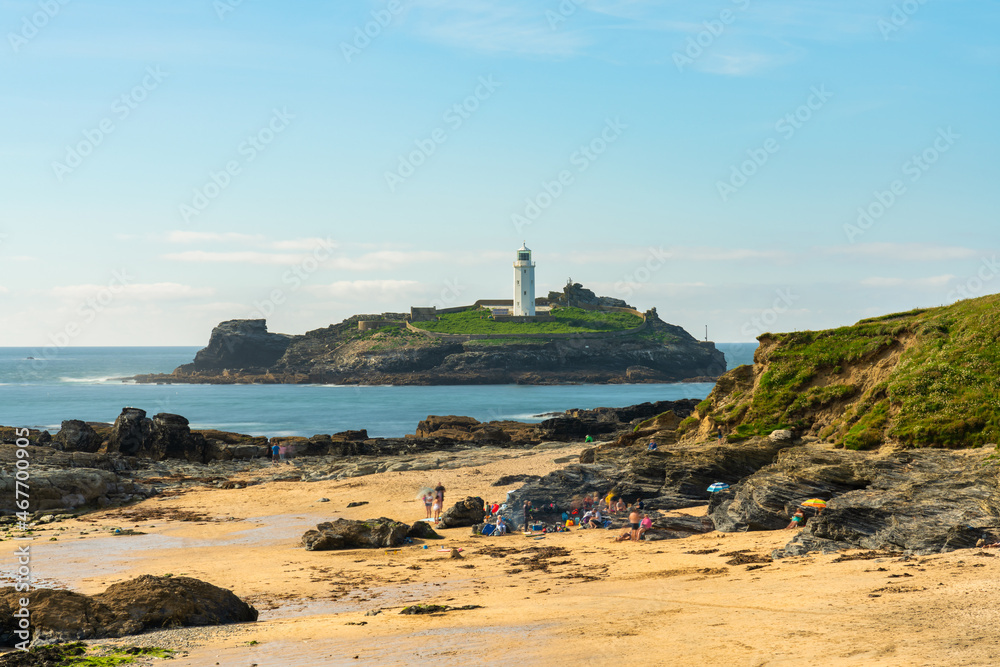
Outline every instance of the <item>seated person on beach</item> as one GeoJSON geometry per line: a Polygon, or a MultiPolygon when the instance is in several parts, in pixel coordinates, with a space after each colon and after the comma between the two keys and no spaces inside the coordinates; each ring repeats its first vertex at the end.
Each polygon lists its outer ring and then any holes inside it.
{"type": "Polygon", "coordinates": [[[657,443],[654,441],[650,441],[648,445],[647,446],[647,450],[650,451],[656,451],[657,449],[657,443]]]}
{"type": "Polygon", "coordinates": [[[651,528],[653,523],[648,514],[644,514],[640,524],[638,535],[639,539],[641,540],[644,534],[651,528]]]}
{"type": "Polygon", "coordinates": [[[593,528],[602,528],[603,526],[602,518],[599,508],[593,512],[593,513],[587,525],[593,528]]]}
{"type": "Polygon", "coordinates": [[[493,535],[497,536],[506,534],[507,530],[506,524],[502,516],[497,516],[496,526],[493,535]]]}
{"type": "Polygon", "coordinates": [[[619,498],[615,506],[615,512],[618,513],[626,511],[627,507],[625,502],[624,502],[623,498],[619,498]]]}
{"type": "Polygon", "coordinates": [[[798,509],[793,516],[788,526],[786,526],[786,529],[790,529],[797,528],[802,526],[805,520],[804,513],[802,509],[798,509]]]}

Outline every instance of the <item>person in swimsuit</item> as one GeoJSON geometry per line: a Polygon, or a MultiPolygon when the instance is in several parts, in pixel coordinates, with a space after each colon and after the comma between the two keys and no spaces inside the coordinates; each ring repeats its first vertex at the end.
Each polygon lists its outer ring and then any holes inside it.
{"type": "Polygon", "coordinates": [[[426,515],[428,519],[432,518],[432,513],[433,495],[429,492],[423,494],[422,499],[425,505],[426,515]]]}
{"type": "Polygon", "coordinates": [[[800,527],[804,523],[805,519],[804,513],[802,509],[798,509],[793,516],[788,526],[786,526],[786,529],[791,529],[800,527]]]}
{"type": "Polygon", "coordinates": [[[440,481],[434,490],[433,515],[434,521],[439,521],[441,511],[443,510],[444,502],[444,495],[445,489],[440,481]]]}
{"type": "Polygon", "coordinates": [[[639,537],[640,521],[638,510],[633,510],[628,516],[631,530],[631,537],[632,541],[638,541],[639,537]]]}

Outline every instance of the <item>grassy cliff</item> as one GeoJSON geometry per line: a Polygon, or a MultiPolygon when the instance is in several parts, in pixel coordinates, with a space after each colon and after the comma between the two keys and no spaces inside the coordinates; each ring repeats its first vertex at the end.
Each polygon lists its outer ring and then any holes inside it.
{"type": "Polygon", "coordinates": [[[863,320],[852,326],[830,330],[762,335],[753,367],[741,366],[724,375],[708,398],[682,426],[688,436],[707,437],[721,429],[730,441],[767,434],[776,429],[788,428],[827,439],[849,449],[871,449],[888,442],[912,446],[966,447],[1000,442],[1000,295],[993,295],[938,308],[912,311],[863,320]]]}
{"type": "Polygon", "coordinates": [[[496,321],[489,318],[489,311],[481,308],[473,308],[455,313],[440,314],[437,321],[416,323],[415,326],[428,331],[451,334],[508,334],[514,336],[525,334],[555,334],[621,331],[638,327],[642,322],[641,318],[629,313],[591,311],[573,307],[557,308],[551,312],[554,319],[523,323],[496,321]]]}

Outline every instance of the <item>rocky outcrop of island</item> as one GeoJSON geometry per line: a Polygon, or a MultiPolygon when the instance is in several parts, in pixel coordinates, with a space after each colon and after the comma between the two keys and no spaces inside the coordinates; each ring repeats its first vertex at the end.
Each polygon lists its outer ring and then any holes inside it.
{"type": "MultiPolygon", "coordinates": [[[[409,314],[356,315],[337,324],[298,335],[269,334],[264,320],[232,320],[221,323],[212,331],[208,346],[197,353],[192,363],[180,366],[170,374],[142,375],[133,378],[142,383],[203,383],[208,384],[283,383],[431,385],[450,384],[663,383],[689,380],[710,381],[726,371],[724,355],[710,342],[696,340],[682,328],[662,321],[654,308],[634,320],[642,324],[631,330],[591,331],[581,327],[581,333],[527,334],[518,334],[516,326],[503,335],[455,335],[425,330],[411,324],[409,314]]],[[[555,307],[593,313],[605,309],[630,310],[623,301],[598,296],[575,283],[561,293],[552,293],[546,302],[555,307]]]]}

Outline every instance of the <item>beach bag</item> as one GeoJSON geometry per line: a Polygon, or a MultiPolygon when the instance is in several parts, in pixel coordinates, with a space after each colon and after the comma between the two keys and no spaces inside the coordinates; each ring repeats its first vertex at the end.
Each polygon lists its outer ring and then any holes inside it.
{"type": "Polygon", "coordinates": [[[486,524],[482,529],[481,533],[485,536],[489,536],[493,534],[495,527],[493,524],[486,524]]]}

